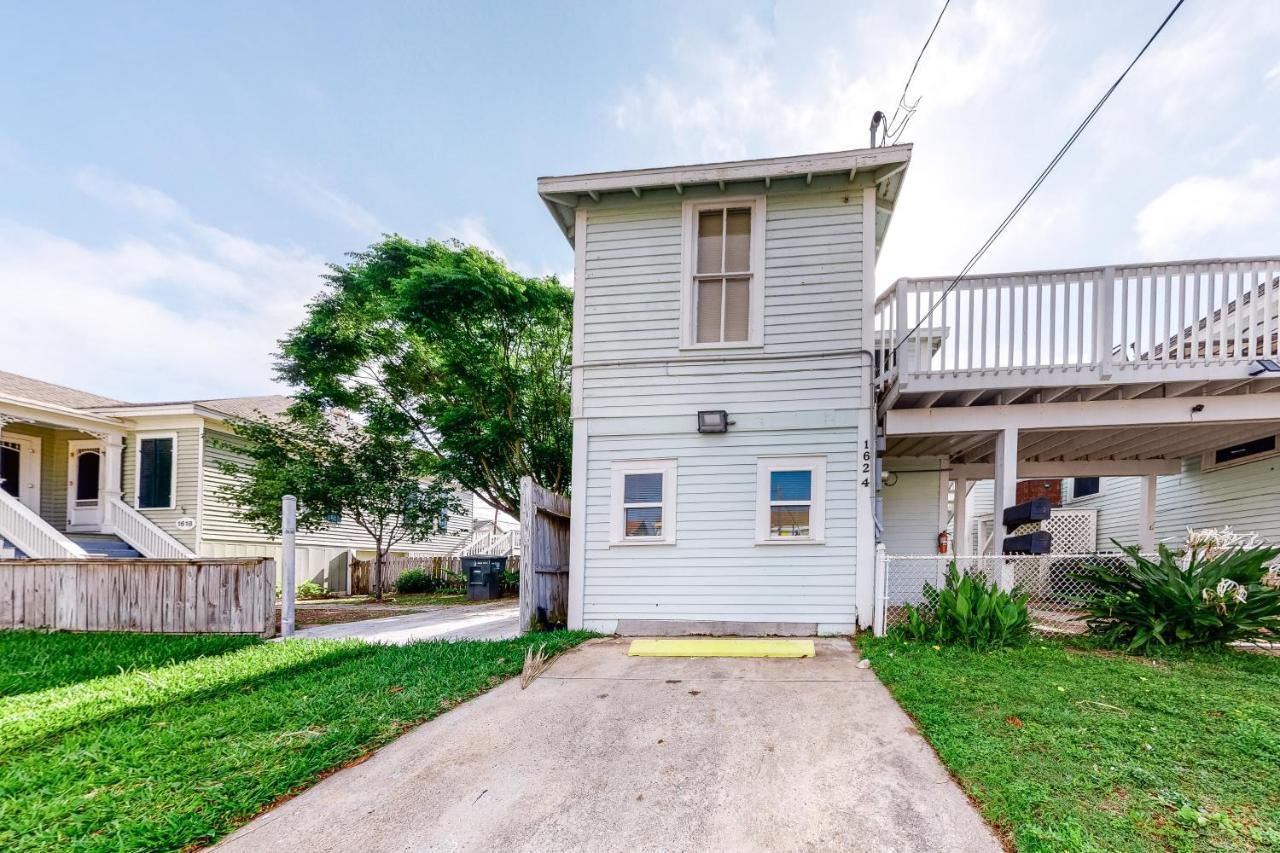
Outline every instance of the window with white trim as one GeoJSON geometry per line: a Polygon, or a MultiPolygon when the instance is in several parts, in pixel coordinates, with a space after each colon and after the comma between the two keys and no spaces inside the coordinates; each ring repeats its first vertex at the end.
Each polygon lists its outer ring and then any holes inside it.
{"type": "Polygon", "coordinates": [[[139,509],[175,509],[176,476],[177,469],[176,433],[138,433],[135,457],[135,506],[139,509]]]}
{"type": "Polygon", "coordinates": [[[822,543],[825,535],[825,490],[826,456],[797,457],[763,457],[758,460],[757,481],[757,511],[756,544],[787,543],[822,543]]]}
{"type": "Polygon", "coordinates": [[[683,268],[684,293],[682,345],[689,347],[756,347],[762,344],[764,198],[752,198],[685,204],[683,218],[686,240],[683,268]]]}
{"type": "Polygon", "coordinates": [[[645,460],[613,463],[611,474],[611,545],[673,544],[675,540],[675,510],[676,460],[645,460]]]}

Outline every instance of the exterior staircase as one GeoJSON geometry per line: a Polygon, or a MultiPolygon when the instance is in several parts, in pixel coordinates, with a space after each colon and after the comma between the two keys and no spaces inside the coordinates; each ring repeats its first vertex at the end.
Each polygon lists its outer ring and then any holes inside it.
{"type": "Polygon", "coordinates": [[[123,540],[114,535],[106,534],[68,533],[66,537],[85,550],[90,558],[109,559],[137,559],[143,555],[123,540]]]}
{"type": "Polygon", "coordinates": [[[0,560],[9,559],[23,559],[26,555],[17,546],[10,542],[2,536],[0,536],[0,560]]]}

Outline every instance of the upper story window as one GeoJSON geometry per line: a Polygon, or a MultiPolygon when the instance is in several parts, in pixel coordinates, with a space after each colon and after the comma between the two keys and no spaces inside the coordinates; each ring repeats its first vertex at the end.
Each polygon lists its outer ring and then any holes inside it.
{"type": "Polygon", "coordinates": [[[683,220],[686,239],[683,268],[683,318],[682,345],[686,347],[754,347],[763,344],[763,278],[764,198],[760,197],[701,203],[685,203],[683,220]]]}

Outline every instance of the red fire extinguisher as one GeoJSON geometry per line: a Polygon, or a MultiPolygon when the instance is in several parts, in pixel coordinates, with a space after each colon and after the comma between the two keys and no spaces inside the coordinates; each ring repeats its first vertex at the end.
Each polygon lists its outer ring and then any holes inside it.
{"type": "Polygon", "coordinates": [[[949,533],[946,531],[941,531],[937,537],[937,550],[939,554],[947,554],[949,550],[949,533]]]}

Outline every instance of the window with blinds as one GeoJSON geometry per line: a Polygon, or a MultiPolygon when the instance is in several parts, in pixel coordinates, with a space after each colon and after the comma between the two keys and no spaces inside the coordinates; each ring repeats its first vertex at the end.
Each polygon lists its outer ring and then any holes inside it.
{"type": "Polygon", "coordinates": [[[612,467],[611,523],[610,538],[612,545],[674,544],[675,526],[675,490],[676,460],[615,462],[612,467]]]}
{"type": "Polygon", "coordinates": [[[684,271],[686,289],[684,344],[688,346],[759,346],[763,328],[758,315],[762,308],[761,284],[762,246],[763,198],[715,203],[689,203],[686,207],[686,237],[689,241],[684,271]]]}

